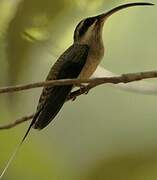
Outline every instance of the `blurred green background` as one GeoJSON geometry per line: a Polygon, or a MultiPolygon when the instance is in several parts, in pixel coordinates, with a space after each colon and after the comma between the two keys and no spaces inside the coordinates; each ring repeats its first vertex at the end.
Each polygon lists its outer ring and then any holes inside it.
{"type": "MultiPolygon", "coordinates": [[[[106,85],[94,89],[86,96],[79,97],[75,102],[67,102],[55,120],[55,125],[51,124],[45,129],[40,132],[33,130],[3,179],[8,180],[27,179],[50,180],[138,180],[157,180],[157,96],[151,94],[151,96],[122,91],[118,89],[106,85]]],[[[128,2],[137,2],[132,0],[58,0],[0,0],[0,86],[17,84],[40,81],[45,79],[51,66],[55,62],[57,57],[73,42],[73,32],[77,23],[84,17],[95,15],[108,10],[120,4],[128,2]]],[[[113,15],[105,24],[103,37],[106,49],[106,53],[102,65],[106,68],[116,73],[133,72],[148,70],[157,70],[157,7],[136,7],[127,9],[113,15]]],[[[1,95],[0,100],[0,123],[3,124],[14,120],[20,117],[31,113],[35,111],[41,89],[36,89],[18,93],[1,95]]],[[[23,135],[29,123],[26,123],[13,129],[0,132],[0,171],[23,135]]],[[[155,4],[156,0],[151,0],[155,4]]]]}

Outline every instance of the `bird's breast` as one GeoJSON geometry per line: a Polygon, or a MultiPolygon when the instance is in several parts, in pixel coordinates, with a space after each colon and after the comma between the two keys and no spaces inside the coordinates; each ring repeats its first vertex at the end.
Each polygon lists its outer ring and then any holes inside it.
{"type": "Polygon", "coordinates": [[[104,52],[102,52],[98,54],[90,53],[89,54],[87,58],[86,62],[79,76],[80,79],[89,79],[95,71],[97,68],[97,67],[100,63],[103,56],[104,52]]]}

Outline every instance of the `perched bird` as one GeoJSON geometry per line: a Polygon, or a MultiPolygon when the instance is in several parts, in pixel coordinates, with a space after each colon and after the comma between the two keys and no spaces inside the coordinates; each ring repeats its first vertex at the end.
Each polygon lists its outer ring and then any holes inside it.
{"type": "MultiPolygon", "coordinates": [[[[125,4],[117,7],[113,9],[106,13],[101,14],[97,16],[87,18],[82,20],[77,26],[74,33],[74,40],[73,45],[66,50],[58,59],[50,71],[46,80],[62,79],[77,78],[84,79],[88,79],[94,73],[96,69],[103,57],[104,53],[104,46],[102,36],[102,34],[104,23],[107,19],[110,16],[114,13],[122,9],[133,6],[154,5],[150,3],[128,3],[130,4],[125,4]]],[[[42,129],[48,125],[54,118],[60,110],[64,103],[67,97],[71,91],[73,86],[71,85],[64,85],[64,86],[46,87],[44,88],[39,100],[39,102],[35,116],[30,126],[32,126],[36,129],[42,129]]]]}
{"type": "MultiPolygon", "coordinates": [[[[92,17],[87,18],[82,20],[76,27],[74,34],[74,41],[72,45],[61,55],[51,69],[46,80],[68,79],[71,78],[79,78],[88,79],[93,74],[103,57],[104,53],[104,46],[102,37],[103,27],[105,22],[109,16],[118,11],[125,8],[135,6],[154,5],[151,3],[137,2],[139,3],[130,3],[119,6],[105,13],[92,17]]],[[[65,102],[67,97],[71,91],[74,85],[64,85],[62,86],[54,86],[44,87],[41,95],[39,101],[35,115],[28,129],[21,142],[7,164],[1,176],[2,177],[11,162],[17,151],[27,136],[32,126],[36,129],[42,129],[46,127],[55,117],[62,107],[65,102]]]]}

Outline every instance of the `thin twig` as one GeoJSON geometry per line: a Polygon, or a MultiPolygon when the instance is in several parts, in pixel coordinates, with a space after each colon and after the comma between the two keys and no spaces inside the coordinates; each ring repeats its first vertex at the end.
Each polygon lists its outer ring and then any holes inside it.
{"type": "MultiPolygon", "coordinates": [[[[97,78],[85,80],[76,79],[72,79],[54,80],[45,82],[29,83],[31,84],[13,86],[0,88],[0,94],[5,93],[10,93],[34,88],[46,86],[57,86],[73,84],[76,86],[79,86],[84,83],[87,83],[87,85],[73,92],[68,96],[67,101],[74,99],[78,96],[79,96],[87,92],[93,88],[100,85],[107,83],[111,83],[115,84],[122,83],[127,83],[144,79],[157,78],[157,71],[146,71],[148,72],[144,72],[134,73],[124,74],[120,76],[111,77],[97,78]]],[[[31,114],[31,115],[20,118],[12,123],[6,125],[0,126],[0,130],[9,129],[14,127],[22,123],[30,120],[33,118],[34,114],[31,114]]]]}
{"type": "Polygon", "coordinates": [[[0,130],[3,130],[12,128],[20,124],[32,119],[34,115],[35,114],[31,114],[31,115],[20,118],[11,123],[4,125],[0,126],[0,130]]]}

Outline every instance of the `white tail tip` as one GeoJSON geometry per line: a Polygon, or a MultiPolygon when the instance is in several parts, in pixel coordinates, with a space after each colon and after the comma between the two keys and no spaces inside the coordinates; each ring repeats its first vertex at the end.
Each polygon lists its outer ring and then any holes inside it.
{"type": "Polygon", "coordinates": [[[14,151],[7,163],[5,167],[1,173],[0,176],[0,178],[1,180],[8,169],[11,163],[15,157],[19,149],[21,144],[19,144],[14,151]]]}

